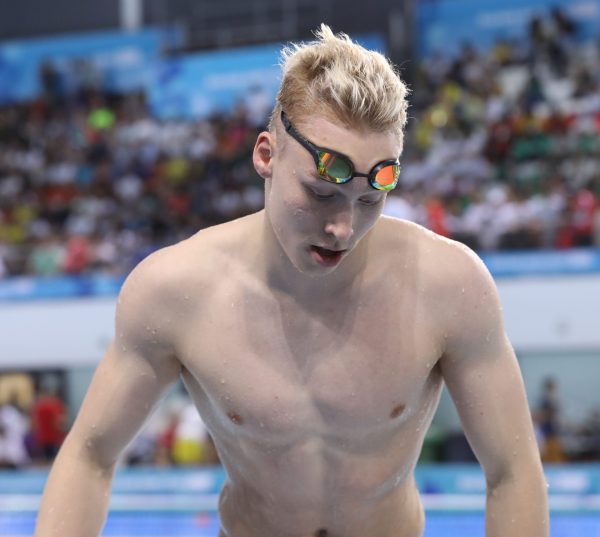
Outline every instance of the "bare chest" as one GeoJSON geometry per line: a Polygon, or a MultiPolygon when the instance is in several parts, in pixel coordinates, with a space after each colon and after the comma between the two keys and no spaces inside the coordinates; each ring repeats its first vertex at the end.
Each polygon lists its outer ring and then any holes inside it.
{"type": "Polygon", "coordinates": [[[439,384],[436,373],[432,373],[440,352],[432,333],[431,323],[419,309],[403,307],[397,300],[382,300],[380,296],[358,301],[351,306],[334,303],[321,308],[304,307],[245,300],[232,296],[213,309],[211,315],[195,319],[195,329],[186,331],[189,335],[182,346],[182,360],[187,370],[186,383],[209,425],[222,431],[241,432],[268,442],[296,442],[309,437],[348,439],[391,430],[414,417],[439,384]]]}

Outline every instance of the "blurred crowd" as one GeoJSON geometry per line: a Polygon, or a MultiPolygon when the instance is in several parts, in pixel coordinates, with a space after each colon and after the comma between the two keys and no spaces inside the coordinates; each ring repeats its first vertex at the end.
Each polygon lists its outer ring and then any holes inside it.
{"type": "MultiPolygon", "coordinates": [[[[66,385],[63,375],[46,373],[35,375],[24,372],[0,374],[0,468],[19,468],[48,465],[53,461],[69,430],[75,409],[70,409],[65,393],[66,385]]],[[[183,389],[183,385],[179,383],[173,389],[164,403],[147,421],[140,432],[125,450],[123,460],[124,464],[186,465],[217,464],[219,460],[209,434],[194,405],[183,389]]]]}
{"type": "Polygon", "coordinates": [[[23,467],[36,463],[49,463],[54,459],[65,437],[68,426],[68,408],[60,392],[60,384],[56,376],[46,375],[37,388],[30,374],[0,374],[0,468],[16,468],[23,467]]]}
{"type": "Polygon", "coordinates": [[[6,276],[25,274],[44,276],[59,274],[80,274],[92,271],[124,274],[151,251],[189,236],[197,230],[260,209],[263,199],[262,187],[251,166],[250,157],[257,129],[249,123],[245,109],[239,109],[225,117],[215,117],[205,121],[158,122],[148,115],[142,95],[110,96],[91,89],[67,100],[62,96],[47,97],[39,101],[0,110],[0,242],[0,273],[6,276]]]}
{"type": "MultiPolygon", "coordinates": [[[[262,182],[253,169],[250,157],[255,138],[267,120],[264,101],[241,103],[228,113],[203,120],[158,121],[150,115],[142,94],[108,95],[92,81],[67,91],[47,63],[41,73],[44,95],[34,102],[0,107],[0,276],[82,274],[92,271],[123,275],[152,250],[189,236],[200,229],[261,209],[264,200],[262,182]]],[[[558,9],[530,21],[527,40],[497,42],[491,50],[481,51],[465,43],[457,57],[436,53],[419,64],[412,86],[410,115],[400,188],[388,198],[385,213],[417,222],[479,250],[559,248],[600,246],[600,42],[579,43],[575,24],[558,9]]]]}
{"type": "Polygon", "coordinates": [[[600,148],[598,135],[600,128],[600,42],[579,43],[576,25],[559,9],[530,20],[527,40],[498,41],[491,50],[481,51],[465,43],[457,59],[439,52],[420,63],[412,95],[412,115],[416,118],[409,126],[408,143],[403,157],[402,190],[388,209],[392,214],[418,221],[439,233],[462,241],[477,250],[587,247],[600,245],[600,148]]]}

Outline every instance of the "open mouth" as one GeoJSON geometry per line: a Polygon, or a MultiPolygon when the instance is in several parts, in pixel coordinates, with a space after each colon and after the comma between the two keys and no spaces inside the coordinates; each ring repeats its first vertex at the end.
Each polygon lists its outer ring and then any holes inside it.
{"type": "Polygon", "coordinates": [[[341,259],[346,250],[332,250],[318,246],[312,245],[310,249],[312,257],[320,264],[326,266],[333,266],[337,264],[341,259]]]}

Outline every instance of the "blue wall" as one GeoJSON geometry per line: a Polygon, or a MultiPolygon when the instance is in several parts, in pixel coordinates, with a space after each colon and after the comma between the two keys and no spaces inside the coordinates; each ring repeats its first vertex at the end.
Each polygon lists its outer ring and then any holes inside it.
{"type": "Polygon", "coordinates": [[[600,0],[424,0],[418,3],[417,14],[418,23],[417,40],[416,44],[420,55],[428,55],[436,51],[452,54],[457,53],[462,42],[470,42],[479,47],[488,48],[499,38],[510,39],[522,39],[526,36],[527,24],[533,15],[546,15],[553,6],[560,6],[578,24],[581,39],[592,39],[598,37],[600,25],[600,0]]]}
{"type": "Polygon", "coordinates": [[[42,89],[39,75],[42,64],[48,59],[59,74],[65,90],[69,91],[75,82],[74,62],[78,60],[86,60],[99,78],[105,88],[117,91],[127,91],[145,88],[152,82],[153,68],[164,47],[182,42],[182,33],[176,29],[150,29],[130,33],[117,31],[89,33],[55,37],[7,41],[0,43],[0,104],[33,99],[39,96],[42,89]]]}

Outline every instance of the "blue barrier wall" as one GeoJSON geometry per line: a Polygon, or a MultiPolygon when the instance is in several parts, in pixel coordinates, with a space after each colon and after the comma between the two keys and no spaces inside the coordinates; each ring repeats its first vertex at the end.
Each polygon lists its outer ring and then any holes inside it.
{"type": "MultiPolygon", "coordinates": [[[[211,495],[211,502],[221,489],[226,479],[226,473],[222,467],[198,468],[168,468],[142,467],[140,468],[123,468],[117,472],[113,486],[113,497],[121,495],[166,494],[171,495],[172,505],[165,505],[164,509],[175,510],[188,509],[201,510],[201,495],[211,495]],[[182,496],[186,496],[190,499],[184,502],[182,496]],[[181,501],[177,502],[177,495],[181,501]]],[[[486,484],[481,468],[476,464],[417,465],[415,475],[419,491],[426,494],[462,495],[485,494],[486,484]]],[[[585,464],[551,465],[543,468],[548,483],[550,496],[574,496],[582,499],[600,494],[600,464],[585,464]]],[[[0,470],[0,507],[5,500],[4,508],[10,508],[9,500],[3,495],[37,494],[41,493],[48,473],[48,469],[29,469],[16,472],[0,470]]],[[[29,498],[25,498],[19,507],[13,502],[14,510],[26,510],[28,505],[33,505],[29,498]]],[[[593,502],[588,502],[590,510],[598,511],[599,505],[593,502]]],[[[120,502],[122,510],[127,508],[127,502],[122,498],[120,502]]],[[[580,503],[580,508],[586,507],[585,501],[580,503]]],[[[151,506],[159,511],[160,507],[151,506]]]]}
{"type": "MultiPolygon", "coordinates": [[[[273,102],[280,82],[280,52],[282,43],[222,51],[200,53],[169,59],[165,59],[157,65],[152,82],[148,88],[149,102],[154,115],[162,119],[186,117],[191,118],[205,117],[214,112],[230,110],[236,102],[243,102],[261,93],[268,102],[273,102]]],[[[372,50],[385,51],[385,41],[378,35],[353,36],[367,48],[372,50]]]]}

